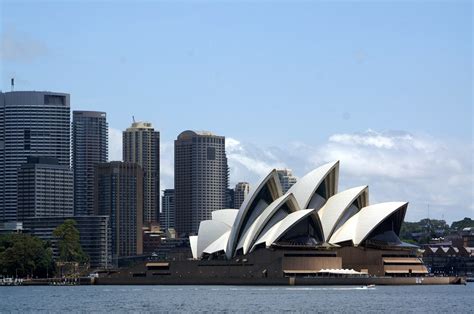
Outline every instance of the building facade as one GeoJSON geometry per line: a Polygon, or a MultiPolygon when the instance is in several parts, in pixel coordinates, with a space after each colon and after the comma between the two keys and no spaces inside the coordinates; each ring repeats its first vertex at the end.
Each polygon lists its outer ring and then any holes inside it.
{"type": "Polygon", "coordinates": [[[234,203],[232,208],[237,209],[239,209],[243,202],[245,198],[246,198],[250,191],[250,186],[248,182],[240,182],[238,183],[237,183],[234,189],[234,203]]]}
{"type": "Polygon", "coordinates": [[[142,233],[143,221],[143,172],[140,166],[132,163],[116,162],[98,164],[95,179],[95,215],[106,215],[110,216],[112,233],[112,252],[114,259],[122,257],[141,255],[143,251],[143,237],[142,233]]]}
{"type": "Polygon", "coordinates": [[[145,122],[134,122],[130,128],[123,132],[123,161],[140,165],[143,170],[143,175],[144,179],[143,188],[144,193],[143,197],[144,205],[144,223],[148,225],[155,223],[159,220],[160,180],[160,135],[158,131],[155,131],[151,123],[145,122]]]}
{"type": "Polygon", "coordinates": [[[108,216],[72,216],[68,217],[32,217],[28,218],[23,221],[23,232],[37,237],[45,241],[51,242],[53,251],[53,256],[56,260],[59,256],[57,241],[53,235],[54,229],[69,219],[76,220],[76,228],[79,232],[80,239],[80,243],[84,252],[89,256],[89,262],[91,267],[96,268],[108,268],[112,266],[111,241],[111,230],[110,221],[108,216]]]}
{"type": "Polygon", "coordinates": [[[228,188],[226,189],[226,193],[225,208],[229,209],[234,208],[235,191],[236,190],[228,188]]]}
{"type": "Polygon", "coordinates": [[[28,156],[39,156],[56,158],[61,166],[70,166],[70,95],[61,93],[24,91],[25,92],[14,92],[0,93],[0,221],[12,221],[16,219],[17,207],[17,177],[20,166],[26,162],[28,156]]]}
{"type": "Polygon", "coordinates": [[[108,154],[108,126],[105,112],[87,111],[73,111],[72,132],[72,167],[74,175],[74,205],[75,215],[89,215],[93,214],[94,208],[94,172],[97,164],[107,162],[108,154]]]}
{"type": "Polygon", "coordinates": [[[297,181],[297,177],[293,176],[292,170],[290,169],[277,169],[277,173],[280,181],[283,193],[286,193],[297,181]]]}
{"type": "Polygon", "coordinates": [[[33,157],[31,156],[27,158],[27,163],[23,164],[18,171],[17,220],[21,221],[28,217],[67,216],[73,216],[73,174],[71,169],[67,166],[59,165],[57,159],[46,157],[33,157]]]}
{"type": "Polygon", "coordinates": [[[176,229],[179,234],[197,234],[199,227],[199,223],[204,220],[210,219],[212,211],[224,208],[226,204],[226,190],[228,186],[228,171],[226,154],[225,149],[225,137],[215,135],[209,132],[183,131],[175,141],[175,184],[176,218],[176,229]]]}
{"type": "Polygon", "coordinates": [[[166,189],[163,191],[162,202],[162,211],[160,215],[160,224],[161,230],[165,231],[166,230],[171,228],[175,228],[175,189],[166,189]]]}

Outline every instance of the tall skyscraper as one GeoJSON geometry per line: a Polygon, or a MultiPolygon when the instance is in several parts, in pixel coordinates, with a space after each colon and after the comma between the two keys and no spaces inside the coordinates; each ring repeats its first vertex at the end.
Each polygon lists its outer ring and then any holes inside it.
{"type": "Polygon", "coordinates": [[[211,211],[225,208],[226,202],[226,190],[228,186],[228,171],[226,154],[225,149],[225,137],[215,135],[209,132],[183,131],[175,141],[175,195],[176,217],[176,229],[179,234],[194,234],[198,233],[199,223],[203,220],[211,219],[211,211]]]}
{"type": "Polygon", "coordinates": [[[250,186],[248,182],[240,182],[238,183],[237,183],[234,189],[234,204],[233,208],[238,209],[239,209],[243,202],[245,198],[249,193],[250,189],[250,186]]]}
{"type": "Polygon", "coordinates": [[[162,212],[160,215],[160,224],[161,230],[165,231],[166,230],[171,228],[175,228],[175,189],[166,189],[163,191],[162,202],[162,212]]]}
{"type": "Polygon", "coordinates": [[[95,215],[106,215],[110,216],[110,220],[112,232],[112,253],[115,258],[120,257],[140,255],[143,251],[143,236],[142,232],[143,222],[143,172],[140,166],[136,164],[115,161],[111,162],[98,164],[95,177],[95,215]]]}
{"type": "Polygon", "coordinates": [[[293,176],[292,171],[291,169],[277,169],[277,173],[281,183],[283,193],[286,193],[297,181],[297,177],[293,176]]]}
{"type": "Polygon", "coordinates": [[[23,92],[14,92],[0,93],[0,221],[11,221],[16,219],[17,207],[17,177],[20,166],[26,162],[28,156],[40,156],[57,158],[59,165],[70,167],[70,98],[68,94],[49,92],[41,92],[25,91],[23,92]]]}
{"type": "Polygon", "coordinates": [[[72,132],[72,166],[74,174],[74,207],[75,215],[91,215],[94,210],[94,172],[97,164],[107,162],[108,154],[108,126],[105,112],[87,111],[73,111],[72,132]]]}
{"type": "Polygon", "coordinates": [[[155,131],[151,123],[145,122],[134,122],[130,128],[123,132],[123,161],[133,163],[140,165],[143,170],[144,180],[143,188],[144,192],[143,201],[144,199],[144,223],[148,225],[159,221],[160,180],[160,135],[158,131],[155,131]]]}
{"type": "Polygon", "coordinates": [[[21,166],[18,172],[18,198],[17,220],[22,221],[28,217],[73,216],[73,175],[69,166],[61,166],[55,158],[43,157],[28,157],[27,162],[21,166]]]}

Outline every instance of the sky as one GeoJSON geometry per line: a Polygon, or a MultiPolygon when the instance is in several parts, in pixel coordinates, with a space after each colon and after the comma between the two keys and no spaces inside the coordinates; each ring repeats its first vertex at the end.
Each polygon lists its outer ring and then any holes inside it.
{"type": "Polygon", "coordinates": [[[179,133],[187,129],[206,130],[225,136],[232,184],[241,181],[255,182],[273,167],[290,167],[298,177],[327,161],[341,160],[340,190],[369,183],[371,202],[404,200],[410,202],[406,220],[412,221],[427,217],[451,221],[474,216],[473,132],[473,19],[472,1],[198,1],[1,1],[0,14],[1,90],[10,91],[10,78],[15,77],[15,90],[45,90],[70,93],[72,110],[97,110],[107,112],[110,129],[109,157],[114,160],[121,159],[121,131],[131,124],[132,119],[151,122],[161,133],[161,189],[173,187],[173,142],[179,133]]]}

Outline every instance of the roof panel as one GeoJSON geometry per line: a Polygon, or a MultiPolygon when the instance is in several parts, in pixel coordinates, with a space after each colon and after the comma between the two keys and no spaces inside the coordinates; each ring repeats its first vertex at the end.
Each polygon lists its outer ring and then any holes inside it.
{"type": "MultiPolygon", "coordinates": [[[[331,162],[317,168],[306,175],[300,179],[289,189],[287,193],[293,193],[301,209],[306,209],[318,187],[331,172],[334,171],[338,173],[339,165],[339,161],[334,161],[336,162],[331,162]]],[[[336,180],[334,188],[335,192],[337,191],[337,178],[336,180]]]]}
{"type": "Polygon", "coordinates": [[[336,244],[351,240],[356,247],[368,236],[371,231],[392,214],[397,211],[405,209],[408,203],[404,202],[387,202],[368,206],[361,209],[357,214],[352,217],[340,228],[336,231],[334,233],[329,240],[330,243],[336,244]]]}
{"type": "MultiPolygon", "coordinates": [[[[336,194],[327,200],[326,204],[317,212],[320,218],[325,238],[329,239],[335,230],[334,230],[339,221],[354,201],[361,195],[368,192],[368,186],[361,186],[352,188],[336,194]]],[[[364,206],[367,206],[367,201],[365,201],[364,206]]],[[[369,199],[366,196],[365,199],[369,199]]]]}

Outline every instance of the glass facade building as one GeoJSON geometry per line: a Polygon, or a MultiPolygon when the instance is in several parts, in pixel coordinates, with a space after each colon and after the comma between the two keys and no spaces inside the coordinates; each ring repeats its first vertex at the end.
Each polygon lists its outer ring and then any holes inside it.
{"type": "Polygon", "coordinates": [[[21,166],[18,172],[18,198],[17,219],[21,221],[28,217],[65,216],[73,216],[73,175],[71,169],[67,166],[61,166],[55,158],[41,157],[28,157],[27,162],[21,166]]]}
{"type": "Polygon", "coordinates": [[[105,112],[87,111],[73,111],[72,132],[72,167],[74,174],[74,205],[75,215],[91,215],[94,210],[94,172],[97,164],[107,162],[108,154],[108,126],[105,112]]]}
{"type": "Polygon", "coordinates": [[[27,156],[53,157],[57,159],[59,165],[70,167],[70,94],[47,92],[21,91],[23,92],[12,92],[0,93],[0,221],[16,221],[17,205],[18,171],[23,163],[27,163],[27,156]]]}

